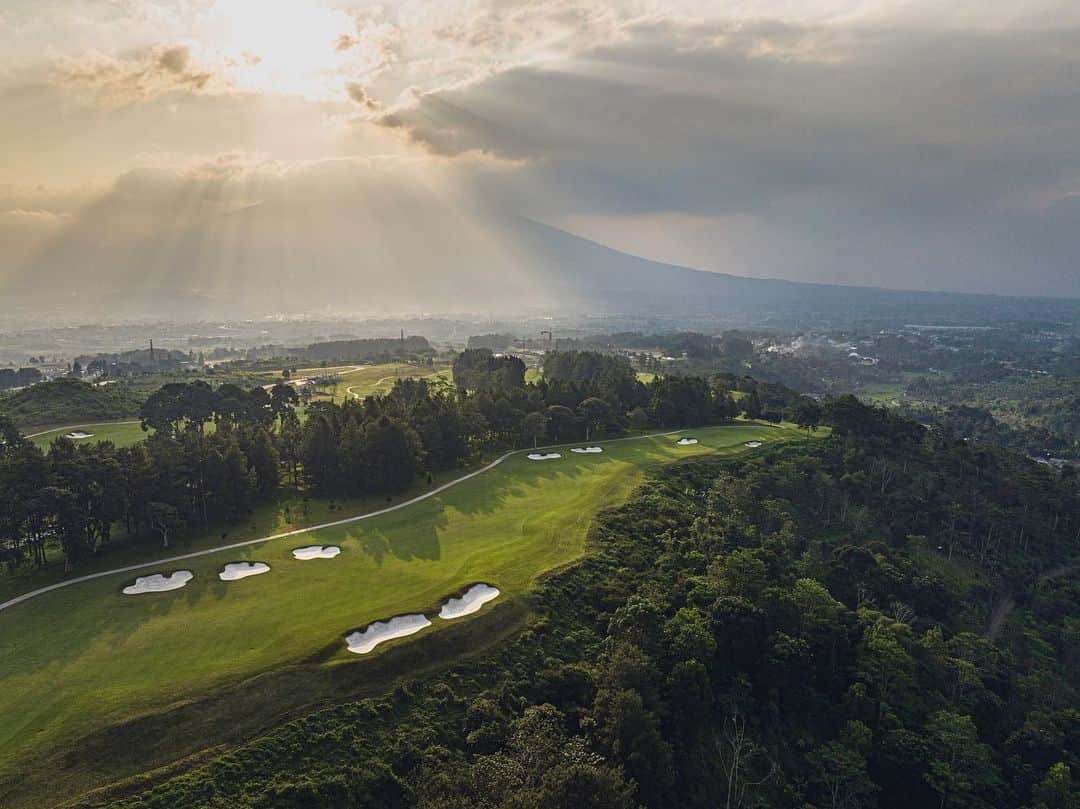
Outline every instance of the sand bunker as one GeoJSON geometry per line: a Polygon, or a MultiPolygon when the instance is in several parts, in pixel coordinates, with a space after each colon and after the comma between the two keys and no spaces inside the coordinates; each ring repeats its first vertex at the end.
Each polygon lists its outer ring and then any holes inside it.
{"type": "Polygon", "coordinates": [[[153,592],[164,592],[178,589],[183,587],[192,579],[194,574],[188,570],[179,570],[168,575],[158,574],[136,578],[134,584],[124,587],[122,592],[127,595],[132,595],[153,592]]]}
{"type": "Polygon", "coordinates": [[[393,639],[407,636],[417,633],[432,624],[423,614],[408,614],[394,617],[385,622],[375,622],[369,625],[363,630],[357,630],[347,635],[345,639],[349,651],[356,654],[366,654],[372,651],[378,644],[393,639]]]}
{"type": "Polygon", "coordinates": [[[295,549],[292,551],[294,558],[300,560],[323,559],[330,559],[336,557],[341,551],[340,547],[336,546],[326,546],[314,545],[295,549]]]}
{"type": "Polygon", "coordinates": [[[681,446],[695,445],[699,443],[699,440],[695,438],[682,438],[676,443],[681,446]]]}
{"type": "Polygon", "coordinates": [[[562,458],[560,453],[532,453],[527,456],[529,460],[538,461],[556,459],[562,458]]]}
{"type": "Polygon", "coordinates": [[[470,587],[462,596],[450,599],[442,605],[439,614],[440,619],[450,620],[470,615],[479,611],[483,605],[496,598],[500,595],[500,591],[496,588],[483,583],[479,583],[470,587]]]}
{"type": "Polygon", "coordinates": [[[74,440],[84,439],[88,438],[93,437],[94,434],[79,430],[78,430],[67,433],[65,436],[66,438],[74,440]]]}
{"type": "Polygon", "coordinates": [[[570,452],[582,454],[589,454],[602,453],[604,448],[597,446],[587,446],[589,447],[572,448],[570,452]]]}
{"type": "Polygon", "coordinates": [[[759,441],[749,441],[745,443],[745,447],[752,448],[757,448],[762,447],[763,443],[759,441]]]}
{"type": "Polygon", "coordinates": [[[233,581],[260,574],[265,573],[270,571],[270,566],[262,562],[238,562],[226,564],[224,570],[219,573],[219,579],[223,581],[233,581]]]}

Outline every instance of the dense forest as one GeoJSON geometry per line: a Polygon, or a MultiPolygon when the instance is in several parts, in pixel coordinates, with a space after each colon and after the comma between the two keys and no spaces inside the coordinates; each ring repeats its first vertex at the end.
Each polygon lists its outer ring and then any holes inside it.
{"type": "Polygon", "coordinates": [[[658,471],[630,502],[599,517],[590,536],[591,552],[583,562],[542,581],[534,595],[529,626],[499,650],[426,679],[401,685],[383,698],[343,704],[286,725],[120,805],[127,807],[354,807],[623,809],[673,807],[934,807],[1075,809],[1080,799],[1080,585],[1074,570],[1080,544],[1080,494],[1075,473],[1059,474],[1003,450],[969,446],[941,429],[930,430],[846,398],[826,404],[822,419],[834,427],[830,439],[782,447],[740,461],[690,462],[658,471]]]}

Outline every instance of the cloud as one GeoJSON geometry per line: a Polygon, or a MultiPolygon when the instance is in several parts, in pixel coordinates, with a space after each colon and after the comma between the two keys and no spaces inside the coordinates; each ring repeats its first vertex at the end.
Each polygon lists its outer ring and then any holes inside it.
{"type": "Polygon", "coordinates": [[[335,50],[340,51],[346,51],[358,46],[361,41],[354,36],[347,34],[342,34],[337,39],[335,43],[335,50]]]}
{"type": "MultiPolygon", "coordinates": [[[[1059,0],[1006,3],[957,0],[944,9],[934,0],[742,0],[736,3],[671,0],[412,0],[400,3],[335,2],[330,18],[307,2],[275,3],[272,18],[262,19],[263,6],[237,1],[256,24],[238,30],[221,2],[217,18],[199,13],[202,3],[167,4],[144,19],[131,21],[110,4],[85,31],[76,16],[14,15],[60,52],[85,54],[62,60],[52,79],[0,91],[8,122],[0,130],[0,176],[25,184],[60,178],[102,182],[143,163],[198,179],[199,201],[242,179],[264,190],[281,167],[321,158],[392,152],[454,174],[456,192],[654,257],[738,273],[820,280],[1077,294],[1080,221],[1075,201],[1080,162],[1080,5],[1059,0]],[[89,42],[103,51],[85,56],[89,42]]],[[[368,193],[362,186],[331,183],[304,185],[313,199],[325,193],[347,208],[368,193]]],[[[0,203],[0,210],[54,210],[43,202],[0,203]]],[[[425,171],[399,177],[399,182],[425,182],[425,171]]],[[[52,7],[72,10],[75,0],[58,0],[52,7]]],[[[176,189],[172,203],[190,204],[176,189]]],[[[135,177],[117,185],[127,194],[135,177]]]]}
{"type": "MultiPolygon", "coordinates": [[[[1080,32],[883,30],[850,25],[793,25],[774,22],[681,24],[655,21],[627,26],[621,41],[568,59],[514,68],[457,88],[418,94],[413,104],[391,110],[374,121],[443,158],[483,153],[518,161],[519,171],[475,178],[487,195],[510,207],[629,249],[642,248],[634,233],[635,218],[669,216],[712,220],[711,238],[695,223],[696,255],[712,255],[709,269],[816,280],[1070,294],[1080,294],[1078,205],[1046,209],[1074,186],[1080,174],[1080,88],[1071,78],[1080,72],[1080,32]],[[597,217],[608,218],[601,232],[588,229],[597,217]]],[[[685,252],[652,250],[653,258],[676,258],[685,252]]]]}
{"type": "Polygon", "coordinates": [[[67,58],[60,61],[52,77],[54,83],[77,92],[86,89],[94,91],[96,99],[108,106],[119,106],[151,100],[170,93],[194,94],[223,92],[228,86],[211,71],[192,67],[189,47],[174,45],[160,45],[125,58],[118,58],[101,54],[92,54],[78,58],[67,58]]]}
{"type": "Polygon", "coordinates": [[[167,48],[159,53],[158,60],[158,64],[166,70],[175,74],[183,74],[190,60],[190,51],[187,47],[181,46],[167,48]]]}
{"type": "Polygon", "coordinates": [[[346,90],[351,100],[371,111],[375,111],[381,109],[381,104],[369,95],[366,88],[361,84],[354,82],[348,82],[346,85],[346,90]]]}
{"type": "Polygon", "coordinates": [[[59,226],[71,218],[69,214],[40,209],[34,210],[14,209],[0,212],[0,223],[18,226],[41,227],[47,228],[59,226]]]}

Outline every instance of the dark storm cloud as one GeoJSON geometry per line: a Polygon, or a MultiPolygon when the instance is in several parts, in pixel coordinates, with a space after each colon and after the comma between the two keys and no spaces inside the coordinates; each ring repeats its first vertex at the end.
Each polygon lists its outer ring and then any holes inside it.
{"type": "Polygon", "coordinates": [[[1080,36],[1076,30],[1049,32],[905,32],[767,24],[733,27],[664,25],[636,27],[626,42],[591,54],[561,69],[519,68],[459,89],[422,95],[415,106],[382,118],[437,154],[453,156],[477,151],[525,163],[509,182],[491,182],[488,193],[514,196],[537,216],[646,214],[747,215],[763,223],[764,230],[791,239],[762,253],[776,258],[748,271],[839,280],[853,262],[872,265],[865,280],[895,286],[931,284],[1025,291],[1010,274],[1029,272],[1032,291],[1080,294],[1080,219],[1074,199],[1080,183],[1080,36]]]}

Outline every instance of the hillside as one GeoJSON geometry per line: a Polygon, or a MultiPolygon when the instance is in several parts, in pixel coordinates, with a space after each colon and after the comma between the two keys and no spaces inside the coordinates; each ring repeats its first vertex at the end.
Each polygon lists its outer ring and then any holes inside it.
{"type": "Polygon", "coordinates": [[[24,430],[28,428],[114,420],[126,418],[137,418],[142,399],[139,395],[119,385],[95,386],[74,379],[63,378],[41,383],[9,395],[0,396],[0,414],[8,417],[24,430]]]}

